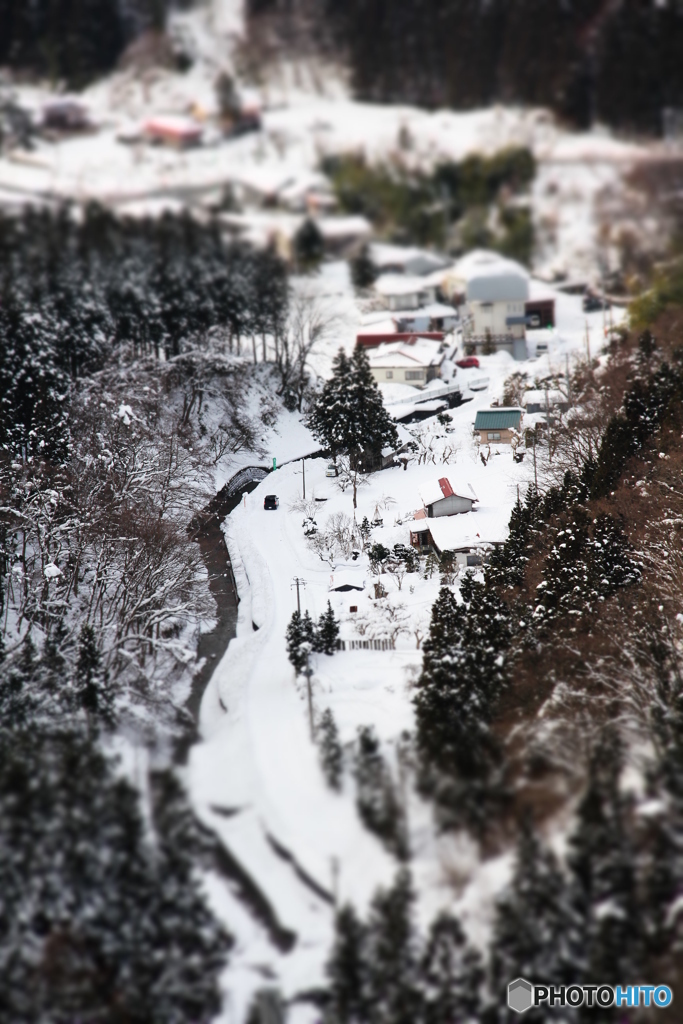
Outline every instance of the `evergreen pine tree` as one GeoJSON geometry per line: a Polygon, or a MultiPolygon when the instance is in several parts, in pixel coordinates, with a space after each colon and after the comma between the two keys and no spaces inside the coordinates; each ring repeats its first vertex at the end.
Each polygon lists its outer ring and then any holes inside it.
{"type": "Polygon", "coordinates": [[[468,573],[461,584],[462,606],[447,588],[442,589],[432,611],[430,634],[423,647],[423,667],[415,700],[421,789],[436,800],[444,826],[464,821],[484,828],[493,806],[501,799],[500,752],[489,727],[493,701],[505,684],[504,653],[510,639],[509,616],[506,607],[487,586],[475,582],[468,573]]]}
{"type": "Polygon", "coordinates": [[[301,651],[301,646],[305,639],[301,614],[295,610],[287,627],[286,636],[288,657],[297,674],[303,671],[306,664],[306,655],[301,651]]]}
{"type": "Polygon", "coordinates": [[[643,900],[647,924],[647,945],[654,955],[669,954],[680,945],[683,938],[683,920],[680,914],[672,913],[672,909],[683,888],[683,705],[681,695],[677,693],[666,713],[657,716],[654,724],[657,743],[657,756],[648,773],[648,797],[661,803],[663,811],[655,817],[650,826],[652,834],[645,865],[645,891],[643,900]]]}
{"type": "MultiPolygon", "coordinates": [[[[494,1001],[502,1007],[506,1006],[507,987],[510,981],[521,976],[534,983],[561,985],[572,980],[567,938],[572,927],[567,881],[551,852],[545,848],[528,822],[521,830],[512,880],[497,901],[490,957],[491,985],[494,1001]]],[[[528,1019],[537,1024],[546,1020],[546,1011],[531,1009],[528,1019]]],[[[507,1010],[499,1020],[513,1021],[515,1014],[507,1010]]]]}
{"type": "Polygon", "coordinates": [[[432,923],[420,963],[420,975],[424,1004],[424,1024],[450,1024],[454,1021],[476,1021],[480,1020],[481,1000],[481,988],[484,977],[480,954],[467,943],[458,919],[443,911],[432,923]]]}
{"type": "Polygon", "coordinates": [[[370,1018],[369,995],[368,988],[367,929],[357,916],[352,906],[346,905],[339,910],[335,919],[335,938],[327,968],[330,997],[325,1016],[327,1024],[365,1024],[370,1018]]]}
{"type": "Polygon", "coordinates": [[[393,887],[387,891],[380,890],[373,899],[367,926],[367,947],[369,1022],[373,1024],[414,1024],[421,1016],[422,1008],[418,972],[418,948],[412,915],[414,899],[410,874],[405,868],[397,876],[393,887]]]}
{"type": "Polygon", "coordinates": [[[101,669],[101,656],[97,643],[93,627],[87,623],[82,628],[80,633],[76,674],[76,698],[78,707],[85,712],[89,730],[96,730],[99,725],[110,728],[115,720],[114,696],[106,674],[101,669]]]}
{"type": "Polygon", "coordinates": [[[405,817],[397,796],[396,790],[388,768],[382,756],[378,739],[372,727],[362,727],[359,732],[355,769],[357,792],[356,802],[359,814],[366,827],[378,835],[389,849],[401,860],[407,859],[408,852],[405,817]]]}
{"type": "Polygon", "coordinates": [[[350,269],[352,282],[355,288],[361,291],[369,288],[374,282],[377,277],[377,270],[371,259],[368,246],[364,245],[358,255],[350,261],[350,269]]]}
{"type": "Polygon", "coordinates": [[[635,853],[632,844],[628,802],[620,791],[620,776],[623,763],[620,741],[614,733],[608,732],[594,749],[590,759],[588,784],[578,810],[578,820],[570,840],[567,861],[571,873],[570,890],[572,909],[575,918],[572,957],[579,970],[581,982],[616,984],[619,978],[633,975],[642,948],[643,924],[637,886],[635,853]]]}
{"type": "Polygon", "coordinates": [[[307,218],[295,234],[293,243],[297,267],[301,270],[308,271],[317,267],[323,258],[324,254],[324,240],[315,221],[307,218]]]}
{"type": "MultiPolygon", "coordinates": [[[[106,1020],[148,1024],[210,1019],[220,1010],[219,976],[224,968],[229,939],[207,910],[194,870],[193,851],[186,844],[168,843],[168,821],[159,821],[155,844],[151,842],[141,819],[138,794],[120,776],[118,770],[83,734],[63,731],[54,737],[34,728],[29,732],[0,732],[0,889],[3,898],[0,919],[0,958],[3,980],[0,990],[0,1018],[10,1021],[59,1020],[106,1020]]],[[[176,819],[178,804],[176,800],[167,814],[176,819]]]]}
{"type": "Polygon", "coordinates": [[[315,626],[307,609],[302,616],[298,611],[294,612],[287,628],[286,634],[288,657],[298,675],[306,668],[309,652],[319,650],[318,634],[315,626]]]}
{"type": "Polygon", "coordinates": [[[336,651],[340,628],[338,620],[336,619],[329,600],[328,599],[327,611],[320,616],[317,632],[317,641],[319,650],[328,655],[333,655],[336,651]]]}
{"type": "Polygon", "coordinates": [[[359,529],[360,537],[361,535],[364,551],[367,546],[371,537],[371,525],[367,516],[364,516],[359,529]]]}
{"type": "Polygon", "coordinates": [[[335,790],[340,790],[343,771],[343,753],[339,738],[338,729],[331,710],[327,708],[323,714],[319,725],[318,738],[320,749],[320,758],[324,774],[329,785],[335,790]]]}
{"type": "Polygon", "coordinates": [[[343,453],[349,457],[353,478],[353,492],[354,508],[357,508],[357,477],[363,466],[372,466],[385,446],[397,443],[396,427],[384,408],[380,391],[373,377],[365,351],[357,345],[350,361],[341,348],[333,362],[333,375],[326,382],[309,419],[309,425],[315,437],[335,456],[343,453]]]}

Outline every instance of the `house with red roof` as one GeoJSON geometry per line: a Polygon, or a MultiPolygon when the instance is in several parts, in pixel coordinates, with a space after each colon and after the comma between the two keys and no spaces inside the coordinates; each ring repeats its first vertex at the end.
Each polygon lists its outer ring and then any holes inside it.
{"type": "Polygon", "coordinates": [[[428,519],[470,512],[474,504],[478,499],[470,487],[470,494],[466,496],[456,492],[447,477],[442,477],[437,480],[431,481],[421,486],[419,493],[423,503],[424,513],[428,519]]]}

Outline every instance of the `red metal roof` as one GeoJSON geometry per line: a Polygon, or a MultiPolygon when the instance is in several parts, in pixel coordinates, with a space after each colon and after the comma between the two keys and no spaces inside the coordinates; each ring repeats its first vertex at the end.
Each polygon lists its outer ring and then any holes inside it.
{"type": "Polygon", "coordinates": [[[447,478],[440,478],[439,482],[444,498],[454,496],[454,491],[453,491],[449,481],[447,478]]]}

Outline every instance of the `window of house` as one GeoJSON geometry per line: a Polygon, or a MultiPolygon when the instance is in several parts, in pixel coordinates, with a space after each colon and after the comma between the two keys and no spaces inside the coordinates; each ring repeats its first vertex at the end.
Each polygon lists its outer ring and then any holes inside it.
{"type": "Polygon", "coordinates": [[[487,440],[491,441],[500,440],[501,436],[500,432],[487,432],[487,440]]]}
{"type": "Polygon", "coordinates": [[[405,372],[405,380],[423,380],[423,370],[409,370],[405,372]]]}
{"type": "Polygon", "coordinates": [[[386,379],[393,379],[393,371],[391,370],[387,370],[386,373],[386,379]]]}

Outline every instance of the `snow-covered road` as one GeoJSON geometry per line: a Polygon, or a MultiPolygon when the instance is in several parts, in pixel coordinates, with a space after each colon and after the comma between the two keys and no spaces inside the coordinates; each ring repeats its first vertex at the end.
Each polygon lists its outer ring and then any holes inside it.
{"type": "MultiPolygon", "coordinates": [[[[290,464],[262,483],[226,521],[226,536],[241,599],[237,634],[216,670],[203,701],[200,726],[206,741],[192,750],[190,776],[193,797],[204,818],[262,889],[282,925],[306,939],[287,960],[288,974],[280,979],[287,994],[321,981],[321,967],[332,936],[332,893],[364,905],[379,882],[391,880],[396,863],[360,824],[351,792],[336,795],[326,785],[309,729],[305,693],[285,655],[285,631],[297,600],[289,585],[292,577],[304,575],[307,581],[304,599],[313,616],[326,604],[330,570],[311,554],[302,567],[300,542],[295,544],[295,534],[301,534],[300,514],[288,512],[287,507],[300,493],[301,469],[290,464]],[[277,513],[263,510],[263,494],[277,491],[282,503],[277,513]],[[292,854],[296,866],[276,851],[275,844],[292,854]]],[[[310,463],[310,487],[324,470],[322,459],[310,463]]]]}

